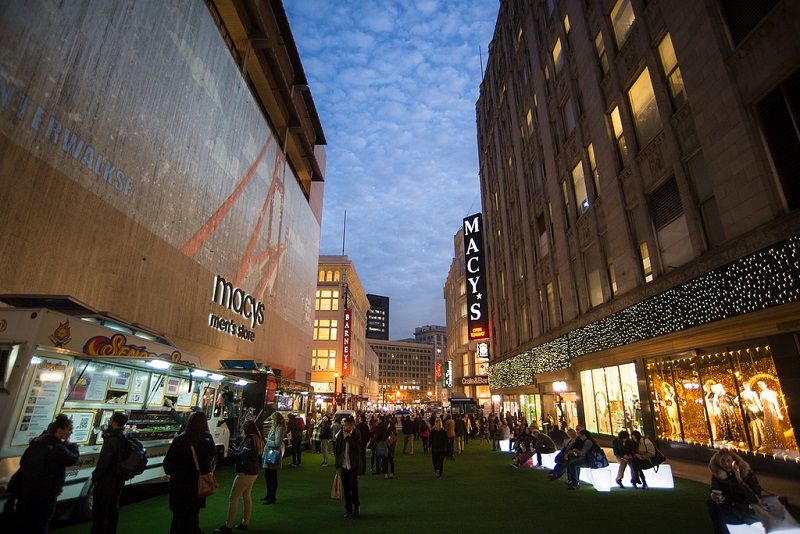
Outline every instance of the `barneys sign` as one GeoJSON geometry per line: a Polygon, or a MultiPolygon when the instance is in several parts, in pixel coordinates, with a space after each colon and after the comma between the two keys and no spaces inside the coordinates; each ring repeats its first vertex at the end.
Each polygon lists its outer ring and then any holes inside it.
{"type": "Polygon", "coordinates": [[[351,374],[350,368],[351,366],[351,344],[352,310],[349,308],[344,310],[343,346],[342,355],[343,353],[342,370],[342,376],[351,374]]]}
{"type": "Polygon", "coordinates": [[[488,318],[485,300],[486,287],[484,273],[484,262],[482,232],[482,217],[480,213],[463,219],[464,227],[464,243],[467,277],[467,296],[469,340],[488,338],[488,318]]]}

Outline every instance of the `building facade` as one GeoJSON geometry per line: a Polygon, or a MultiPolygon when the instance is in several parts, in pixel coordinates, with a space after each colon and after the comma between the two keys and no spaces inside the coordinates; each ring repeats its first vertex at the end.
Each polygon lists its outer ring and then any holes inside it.
{"type": "Polygon", "coordinates": [[[314,316],[312,360],[312,385],[316,393],[315,403],[319,410],[325,412],[334,412],[338,407],[344,409],[360,409],[377,400],[378,386],[378,359],[365,337],[367,313],[369,302],[352,261],[345,255],[321,255],[319,261],[319,266],[314,316]]]}
{"type": "Polygon", "coordinates": [[[800,4],[788,1],[751,2],[607,0],[529,2],[504,0],[501,4],[477,111],[492,350],[490,386],[508,408],[532,402],[565,425],[585,424],[590,430],[609,437],[624,428],[640,429],[658,438],[668,454],[706,458],[718,447],[734,447],[765,469],[787,471],[799,467],[793,424],[800,420],[799,405],[788,400],[800,396],[798,333],[800,329],[800,272],[797,259],[800,242],[800,137],[798,131],[800,68],[800,4]]]}
{"type": "Polygon", "coordinates": [[[199,356],[202,366],[217,370],[220,360],[253,360],[282,372],[282,376],[309,385],[311,373],[310,357],[325,159],[325,138],[281,2],[244,1],[236,6],[224,0],[147,2],[123,1],[106,4],[80,0],[63,4],[41,1],[10,1],[0,5],[0,90],[2,106],[0,110],[0,227],[5,238],[0,243],[0,294],[70,295],[89,306],[164,334],[177,346],[199,356]]]}
{"type": "Polygon", "coordinates": [[[370,306],[367,312],[367,318],[366,337],[370,339],[389,340],[389,312],[390,310],[389,297],[371,294],[367,294],[370,306]]]}
{"type": "Polygon", "coordinates": [[[467,397],[475,399],[480,407],[491,403],[491,395],[488,383],[488,358],[479,356],[478,344],[489,341],[470,340],[468,334],[467,285],[465,261],[464,232],[463,227],[454,235],[454,255],[444,287],[444,293],[446,317],[446,336],[447,358],[453,362],[453,385],[452,392],[462,393],[467,397]]]}
{"type": "Polygon", "coordinates": [[[413,342],[370,340],[368,342],[377,355],[379,364],[378,393],[377,403],[380,408],[386,410],[396,406],[409,407],[415,407],[433,401],[435,393],[434,372],[434,346],[413,342]]]}

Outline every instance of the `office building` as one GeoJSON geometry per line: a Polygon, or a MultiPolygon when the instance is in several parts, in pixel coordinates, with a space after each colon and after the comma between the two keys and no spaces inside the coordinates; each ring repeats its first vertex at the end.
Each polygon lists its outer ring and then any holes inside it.
{"type": "Polygon", "coordinates": [[[367,322],[366,337],[370,339],[389,340],[389,313],[390,309],[389,302],[389,297],[371,294],[367,294],[370,306],[367,312],[367,322]]]}

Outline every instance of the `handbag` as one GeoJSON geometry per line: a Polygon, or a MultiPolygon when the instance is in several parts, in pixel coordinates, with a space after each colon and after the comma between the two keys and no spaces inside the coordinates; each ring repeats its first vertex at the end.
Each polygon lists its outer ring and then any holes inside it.
{"type": "Polygon", "coordinates": [[[331,498],[335,500],[340,500],[342,492],[342,485],[340,476],[337,470],[335,474],[331,491],[331,498]]]}
{"type": "Polygon", "coordinates": [[[199,477],[198,478],[198,497],[205,498],[214,494],[219,488],[219,484],[216,479],[213,471],[206,474],[202,474],[199,465],[194,447],[192,444],[191,448],[194,461],[199,477]]]}
{"type": "Polygon", "coordinates": [[[281,453],[280,449],[267,448],[264,452],[263,458],[263,462],[262,467],[275,467],[279,465],[281,460],[281,453]]]}
{"type": "Polygon", "coordinates": [[[601,449],[591,449],[587,452],[587,456],[589,463],[589,467],[593,469],[603,468],[609,465],[605,452],[601,449]]]}
{"type": "Polygon", "coordinates": [[[387,446],[391,446],[395,444],[397,440],[397,436],[395,434],[391,433],[390,433],[386,440],[387,446]]]}
{"type": "Polygon", "coordinates": [[[654,472],[658,472],[658,466],[667,460],[666,458],[654,444],[655,455],[649,459],[650,465],[649,467],[645,467],[644,469],[654,468],[654,472]]]}
{"type": "Polygon", "coordinates": [[[388,458],[388,446],[386,441],[380,441],[376,443],[376,458],[388,458]]]}

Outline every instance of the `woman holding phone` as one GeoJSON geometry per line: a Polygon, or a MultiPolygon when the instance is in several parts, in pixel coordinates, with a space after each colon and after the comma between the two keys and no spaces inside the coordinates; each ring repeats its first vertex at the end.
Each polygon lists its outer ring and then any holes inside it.
{"type": "Polygon", "coordinates": [[[713,526],[715,534],[728,533],[727,524],[751,524],[759,520],[749,505],[758,503],[761,496],[761,487],[754,473],[747,462],[735,453],[726,449],[717,452],[711,459],[709,463],[709,468],[712,474],[710,499],[706,503],[713,526]]]}

